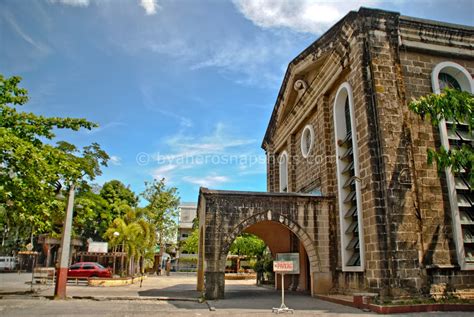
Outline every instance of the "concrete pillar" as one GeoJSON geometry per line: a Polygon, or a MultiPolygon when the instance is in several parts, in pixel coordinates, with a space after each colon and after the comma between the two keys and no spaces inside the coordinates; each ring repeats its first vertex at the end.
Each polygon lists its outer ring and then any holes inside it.
{"type": "Polygon", "coordinates": [[[72,230],[73,210],[75,190],[74,184],[70,184],[69,195],[67,205],[66,215],[63,227],[62,234],[61,247],[62,247],[59,264],[58,272],[56,282],[54,295],[56,299],[66,299],[66,292],[67,276],[70,259],[70,254],[71,234],[72,230]]]}

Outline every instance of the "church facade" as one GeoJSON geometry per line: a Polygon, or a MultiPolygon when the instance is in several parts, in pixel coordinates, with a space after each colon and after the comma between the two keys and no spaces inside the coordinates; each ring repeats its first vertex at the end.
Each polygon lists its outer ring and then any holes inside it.
{"type": "Polygon", "coordinates": [[[464,174],[438,173],[436,166],[427,165],[427,149],[442,146],[473,145],[473,136],[461,122],[455,132],[451,122],[443,122],[436,128],[410,111],[407,106],[411,100],[432,93],[439,93],[447,86],[474,93],[474,28],[403,16],[393,12],[362,8],[348,14],[293,60],[289,64],[262,144],[267,156],[267,195],[240,193],[240,202],[245,205],[245,196],[259,198],[254,205],[245,207],[245,215],[224,202],[235,202],[236,193],[201,190],[198,207],[201,235],[199,258],[199,286],[210,297],[223,297],[223,286],[216,293],[214,285],[224,283],[220,259],[216,254],[219,244],[216,234],[226,234],[227,225],[234,234],[244,230],[257,234],[265,232],[265,226],[258,222],[278,222],[288,229],[288,235],[295,235],[301,241],[300,250],[306,250],[306,277],[302,276],[312,293],[340,293],[371,292],[390,297],[401,297],[425,294],[441,295],[449,292],[468,293],[474,291],[474,194],[464,174]],[[288,208],[296,210],[294,214],[287,214],[279,208],[285,200],[291,201],[288,208]],[[307,222],[308,212],[312,213],[313,224],[307,222]],[[220,221],[219,233],[211,227],[220,221]],[[252,223],[244,222],[252,217],[252,223]]]}

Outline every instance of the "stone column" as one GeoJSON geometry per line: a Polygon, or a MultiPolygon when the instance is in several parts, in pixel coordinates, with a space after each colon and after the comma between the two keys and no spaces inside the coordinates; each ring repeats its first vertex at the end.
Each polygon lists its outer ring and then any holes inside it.
{"type": "Polygon", "coordinates": [[[226,257],[217,261],[206,261],[206,272],[204,273],[205,281],[205,299],[223,299],[225,290],[225,269],[226,257]]]}
{"type": "Polygon", "coordinates": [[[201,291],[200,292],[204,291],[204,248],[205,244],[203,231],[204,229],[203,225],[200,229],[199,241],[198,256],[198,262],[197,283],[197,291],[201,291]]]}

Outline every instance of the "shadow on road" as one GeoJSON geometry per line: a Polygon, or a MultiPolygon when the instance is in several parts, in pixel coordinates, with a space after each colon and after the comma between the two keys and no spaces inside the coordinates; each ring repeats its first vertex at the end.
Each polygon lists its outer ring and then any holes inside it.
{"type": "Polygon", "coordinates": [[[184,298],[197,299],[201,297],[201,293],[196,290],[196,284],[177,284],[175,285],[166,287],[158,288],[147,289],[142,291],[138,291],[138,295],[140,296],[173,297],[184,298]]]}
{"type": "MultiPolygon", "coordinates": [[[[281,303],[281,291],[253,285],[226,285],[225,298],[220,300],[209,300],[209,305],[214,307],[218,310],[228,309],[231,310],[238,310],[242,309],[251,310],[266,310],[271,311],[273,307],[280,307],[281,303]]],[[[317,313],[343,313],[362,314],[366,315],[367,313],[357,309],[320,300],[312,297],[308,294],[299,292],[295,292],[285,291],[285,304],[296,311],[313,311],[317,313]]]]}

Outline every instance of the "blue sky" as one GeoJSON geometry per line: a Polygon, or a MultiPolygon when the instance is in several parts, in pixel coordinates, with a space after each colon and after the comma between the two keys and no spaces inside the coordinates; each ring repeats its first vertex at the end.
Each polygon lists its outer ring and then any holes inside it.
{"type": "Polygon", "coordinates": [[[22,85],[29,90],[30,101],[24,110],[51,116],[83,117],[99,124],[101,128],[75,133],[58,133],[59,138],[81,146],[97,141],[113,158],[96,182],[100,184],[111,179],[119,179],[138,193],[144,189],[144,181],[165,177],[168,184],[177,187],[183,201],[197,201],[199,186],[220,189],[266,191],[264,152],[260,146],[287,64],[301,51],[350,10],[365,6],[392,10],[407,15],[469,25],[474,25],[474,1],[309,1],[239,0],[231,1],[209,0],[30,0],[3,0],[0,4],[0,72],[6,76],[19,75],[23,77],[22,85]]]}

